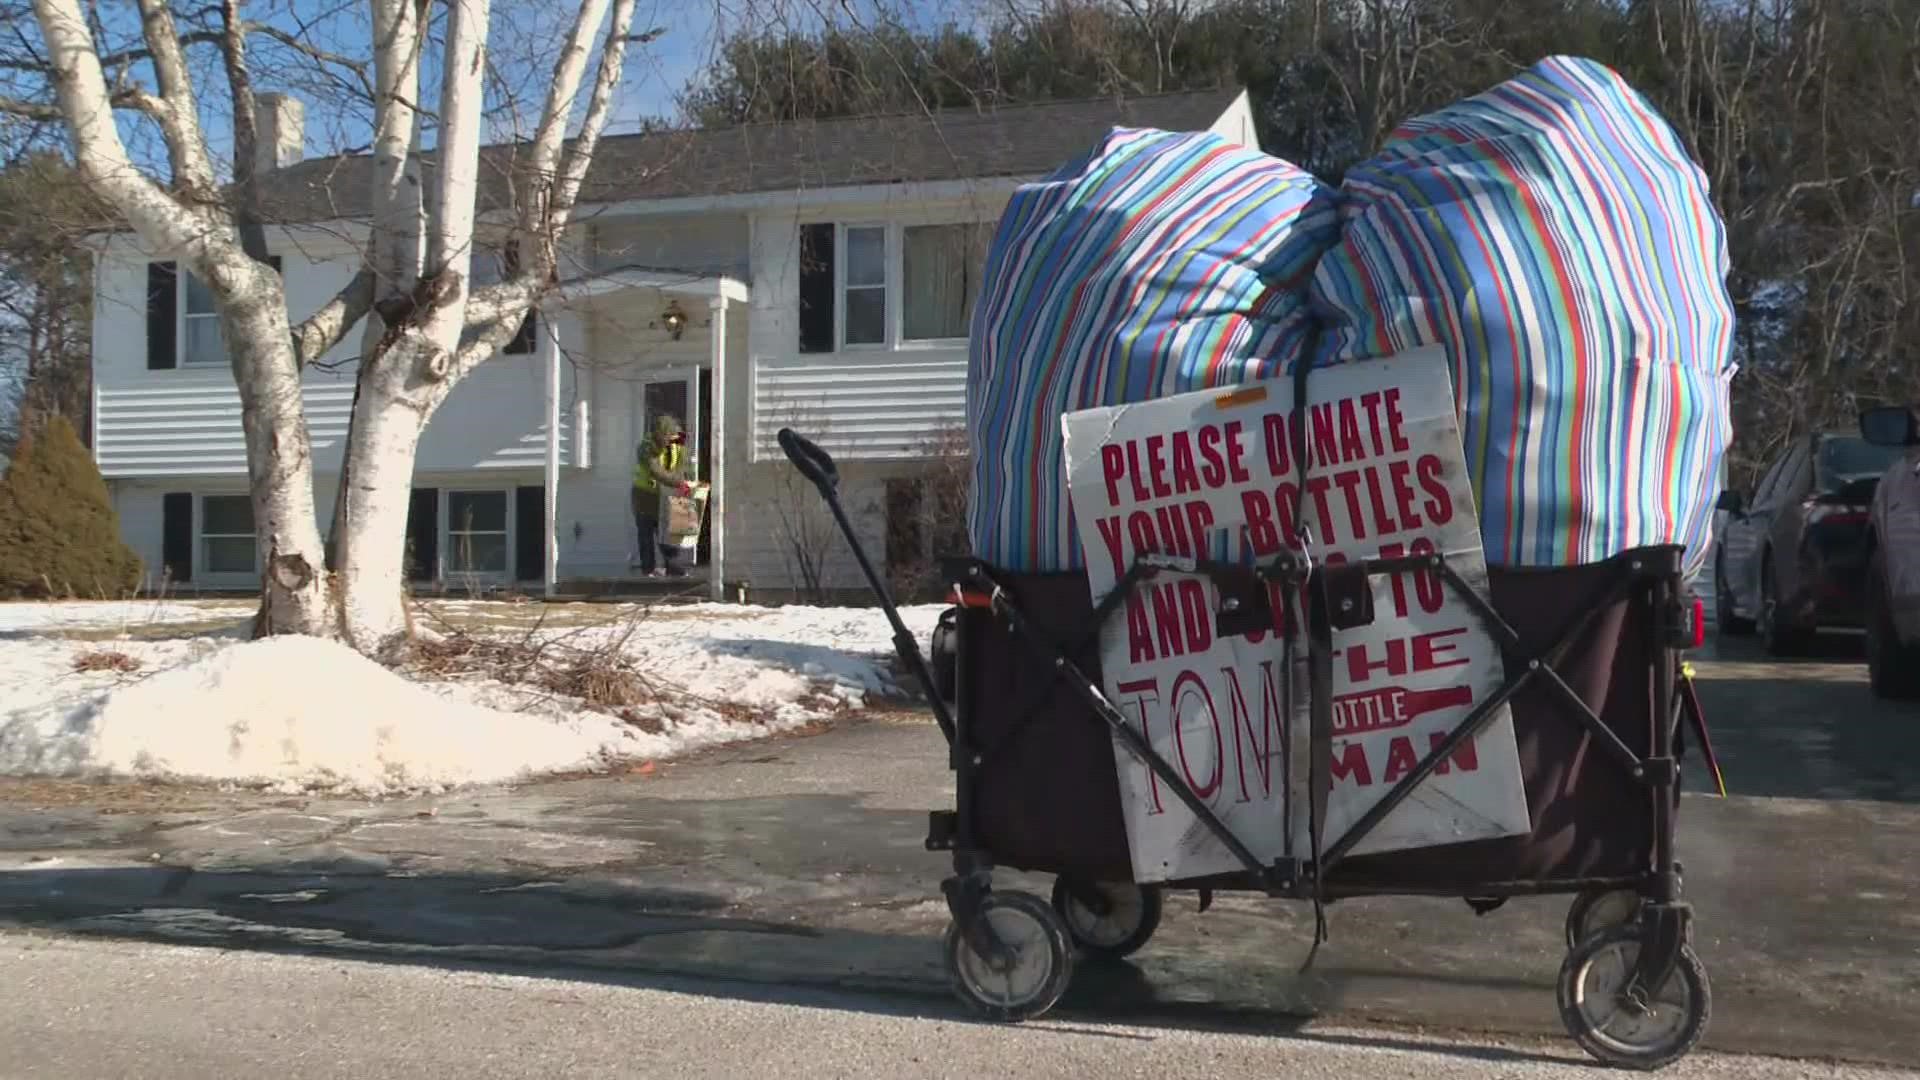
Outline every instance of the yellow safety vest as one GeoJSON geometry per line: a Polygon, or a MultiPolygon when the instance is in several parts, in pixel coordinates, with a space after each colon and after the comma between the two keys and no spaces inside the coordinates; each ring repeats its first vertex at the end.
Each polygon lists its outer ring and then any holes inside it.
{"type": "MultiPolygon", "coordinates": [[[[657,491],[657,482],[649,468],[649,462],[644,461],[634,465],[633,486],[637,492],[652,494],[657,491]]],[[[684,458],[684,447],[678,444],[669,444],[664,451],[655,457],[666,471],[675,471],[679,469],[684,458]]]]}

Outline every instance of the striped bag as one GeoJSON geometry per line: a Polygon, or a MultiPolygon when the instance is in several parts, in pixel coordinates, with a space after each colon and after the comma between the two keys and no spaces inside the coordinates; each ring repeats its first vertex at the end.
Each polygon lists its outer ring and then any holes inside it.
{"type": "Polygon", "coordinates": [[[968,522],[975,555],[1012,571],[1053,571],[1084,567],[1064,481],[1063,413],[1274,376],[1312,347],[1306,283],[1316,260],[1333,241],[1337,220],[1331,192],[1308,174],[1282,161],[1208,134],[1116,128],[1085,155],[1013,195],[990,246],[970,332],[968,413],[973,474],[968,522]]]}
{"type": "Polygon", "coordinates": [[[1310,288],[1320,332],[1315,364],[1365,360],[1436,342],[1447,347],[1489,563],[1548,566],[1593,562],[1642,544],[1685,543],[1691,570],[1706,558],[1719,467],[1730,437],[1729,384],[1734,372],[1726,240],[1704,176],[1651,105],[1611,69],[1584,59],[1554,56],[1489,91],[1403,124],[1378,155],[1348,172],[1341,191],[1341,240],[1319,263],[1310,288]]]}

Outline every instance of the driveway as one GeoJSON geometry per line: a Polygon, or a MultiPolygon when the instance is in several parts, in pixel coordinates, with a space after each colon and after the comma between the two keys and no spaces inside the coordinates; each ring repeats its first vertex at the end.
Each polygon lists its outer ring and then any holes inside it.
{"type": "MultiPolygon", "coordinates": [[[[946,863],[922,849],[926,813],[953,798],[937,732],[924,717],[898,714],[843,726],[816,736],[727,748],[639,773],[379,804],[78,785],[0,786],[0,928],[405,961],[687,977],[884,994],[948,1006],[937,944],[947,918],[937,888],[946,863]]],[[[1902,1064],[1920,1059],[1920,915],[1913,906],[1920,866],[1920,758],[1914,755],[1920,712],[1876,703],[1854,658],[1780,665],[1728,649],[1700,660],[1701,689],[1733,794],[1727,800],[1691,794],[1683,805],[1680,843],[1715,1001],[1710,1049],[1902,1064]]],[[[1138,962],[1085,970],[1061,1008],[1064,1019],[1269,1030],[1303,1016],[1508,1036],[1561,1036],[1551,987],[1562,956],[1563,900],[1518,901],[1482,918],[1458,901],[1378,899],[1333,906],[1331,940],[1304,974],[1312,917],[1305,907],[1225,895],[1204,916],[1182,895],[1138,962]]]]}

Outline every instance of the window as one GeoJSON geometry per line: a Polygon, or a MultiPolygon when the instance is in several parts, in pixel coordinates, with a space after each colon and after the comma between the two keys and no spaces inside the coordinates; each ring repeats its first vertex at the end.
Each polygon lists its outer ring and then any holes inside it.
{"type": "Polygon", "coordinates": [[[964,339],[980,286],[986,231],[974,223],[910,226],[903,230],[902,274],[903,340],[912,341],[964,339]]]}
{"type": "Polygon", "coordinates": [[[451,492],[448,499],[448,568],[451,572],[494,574],[507,572],[509,554],[507,493],[503,491],[451,492]]]}
{"type": "Polygon", "coordinates": [[[226,363],[219,318],[211,292],[195,274],[187,273],[185,279],[180,361],[183,366],[202,366],[226,363]]]}
{"type": "MultiPolygon", "coordinates": [[[[469,258],[469,274],[471,286],[475,289],[500,283],[519,271],[519,252],[517,246],[509,244],[497,250],[477,248],[469,258]]],[[[536,351],[537,308],[530,308],[522,320],[514,337],[501,347],[502,355],[529,355],[536,351]]]]}
{"type": "Polygon", "coordinates": [[[246,495],[209,495],[202,498],[201,513],[201,539],[202,561],[208,573],[225,574],[252,574],[257,572],[255,527],[250,497],[246,495]]]}
{"type": "Polygon", "coordinates": [[[876,227],[851,227],[845,230],[846,262],[843,292],[843,343],[847,345],[880,345],[887,341],[887,281],[886,228],[876,227]]]}

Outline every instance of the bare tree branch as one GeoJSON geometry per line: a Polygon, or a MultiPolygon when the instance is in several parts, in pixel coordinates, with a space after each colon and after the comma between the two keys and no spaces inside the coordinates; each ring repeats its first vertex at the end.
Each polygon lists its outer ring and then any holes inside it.
{"type": "Polygon", "coordinates": [[[142,30],[152,54],[152,62],[162,98],[168,107],[156,119],[163,129],[176,185],[210,201],[215,193],[215,178],[198,121],[196,96],[170,8],[166,0],[138,0],[142,21],[142,30]]]}

